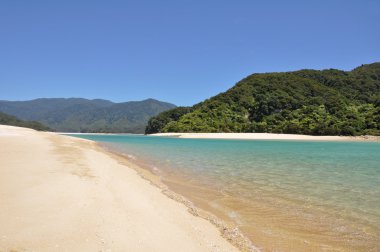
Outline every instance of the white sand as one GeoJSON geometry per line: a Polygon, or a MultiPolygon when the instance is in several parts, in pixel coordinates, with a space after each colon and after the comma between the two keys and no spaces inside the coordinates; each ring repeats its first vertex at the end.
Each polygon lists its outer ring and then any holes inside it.
{"type": "Polygon", "coordinates": [[[237,249],[221,237],[218,229],[204,219],[191,215],[184,205],[168,198],[159,189],[140,177],[135,171],[123,165],[103,151],[92,142],[51,133],[44,133],[22,128],[6,126],[0,126],[0,251],[236,251],[237,249]]]}
{"type": "Polygon", "coordinates": [[[352,141],[375,140],[379,140],[379,137],[367,136],[360,137],[338,136],[313,136],[307,135],[285,134],[261,133],[159,133],[155,134],[151,134],[151,136],[159,136],[176,137],[183,138],[206,139],[236,139],[259,140],[296,140],[329,141],[352,141]]]}

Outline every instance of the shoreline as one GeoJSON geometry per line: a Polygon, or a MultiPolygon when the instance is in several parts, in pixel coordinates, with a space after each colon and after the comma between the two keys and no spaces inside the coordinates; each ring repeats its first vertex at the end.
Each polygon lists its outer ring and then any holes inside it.
{"type": "Polygon", "coordinates": [[[362,141],[380,141],[380,136],[371,135],[353,136],[317,136],[311,135],[289,134],[267,133],[188,133],[184,132],[177,133],[173,132],[167,133],[141,134],[143,133],[89,133],[67,132],[53,132],[60,135],[132,135],[160,137],[174,137],[178,138],[199,139],[220,139],[229,140],[227,139],[236,140],[274,140],[297,141],[362,141]]]}
{"type": "Polygon", "coordinates": [[[162,137],[175,137],[179,138],[200,139],[222,139],[245,140],[283,140],[306,141],[380,141],[380,136],[324,136],[301,135],[295,134],[287,134],[265,133],[157,133],[153,134],[149,134],[149,136],[162,137]]]}
{"type": "Polygon", "coordinates": [[[156,174],[150,169],[140,164],[133,158],[132,158],[127,154],[114,149],[112,149],[107,146],[100,143],[94,142],[97,146],[113,158],[117,160],[129,168],[135,170],[140,177],[148,182],[153,186],[157,187],[161,192],[163,194],[169,198],[186,206],[189,213],[195,216],[206,220],[209,222],[219,230],[222,237],[241,251],[247,251],[258,252],[260,251],[236,226],[233,222],[217,217],[213,212],[197,206],[196,207],[193,201],[189,200],[186,196],[171,189],[166,183],[162,181],[161,177],[156,174]]]}
{"type": "MultiPolygon", "coordinates": [[[[155,176],[162,177],[160,181],[169,188],[171,192],[175,192],[176,195],[182,196],[180,200],[183,204],[183,198],[187,199],[185,203],[190,201],[191,205],[190,209],[194,205],[199,209],[205,210],[206,212],[211,213],[216,216],[221,220],[227,224],[231,216],[226,216],[224,212],[218,211],[221,209],[215,209],[211,207],[206,204],[201,204],[205,202],[203,197],[202,199],[195,194],[194,195],[194,190],[201,189],[206,189],[204,188],[198,188],[194,183],[189,186],[188,181],[182,177],[177,176],[173,176],[168,179],[167,174],[161,173],[157,173],[154,166],[148,163],[150,159],[145,159],[144,156],[137,156],[129,155],[128,152],[124,152],[115,148],[116,153],[121,153],[121,157],[122,156],[131,162],[138,165],[144,170],[151,173],[155,176]]],[[[324,244],[326,242],[324,239],[320,239],[318,243],[308,241],[307,243],[303,244],[298,244],[300,243],[293,238],[291,243],[281,243],[280,247],[284,249],[284,251],[304,251],[308,247],[315,246],[312,248],[321,248],[320,244],[324,244]]],[[[260,232],[252,233],[252,230],[247,230],[247,228],[241,228],[239,233],[242,233],[251,239],[251,241],[254,241],[256,246],[265,248],[268,244],[275,243],[278,241],[275,239],[273,240],[260,237],[263,228],[256,229],[260,232]]],[[[281,210],[268,204],[259,201],[255,203],[257,205],[250,209],[253,209],[265,215],[269,210],[273,213],[272,216],[283,214],[281,210]],[[266,209],[265,211],[262,209],[266,209]]],[[[268,227],[271,225],[272,221],[266,217],[259,220],[256,218],[254,226],[261,227],[268,227]]],[[[296,226],[304,222],[297,223],[294,219],[290,218],[292,226],[296,226]]],[[[307,234],[313,233],[304,232],[306,233],[298,233],[302,235],[296,237],[303,237],[307,240],[307,234]]],[[[342,248],[344,247],[334,248],[340,251],[347,251],[342,248]]],[[[232,203],[236,205],[242,203],[234,200],[232,203]]],[[[203,190],[203,193],[208,193],[212,191],[203,190]]],[[[289,219],[287,213],[286,216],[284,214],[282,217],[289,219]]],[[[318,210],[311,210],[314,214],[318,212],[318,210]]],[[[333,244],[333,240],[329,240],[331,246],[333,244]]],[[[112,148],[112,146],[107,146],[105,143],[106,148],[112,148]]],[[[343,222],[335,226],[342,226],[343,222]]],[[[319,212],[322,217],[323,212],[319,212]]],[[[227,202],[225,198],[223,202],[227,202]]],[[[228,205],[224,210],[228,209],[228,205]]],[[[157,168],[161,170],[160,166],[157,168]]],[[[261,218],[258,215],[257,218],[261,218]]],[[[315,225],[312,222],[311,225],[315,225]]],[[[322,229],[322,224],[320,226],[322,229]]],[[[140,153],[142,155],[144,154],[140,153]]]]}
{"type": "Polygon", "coordinates": [[[72,132],[52,132],[60,135],[145,135],[141,133],[88,133],[72,132]]]}
{"type": "Polygon", "coordinates": [[[50,251],[56,249],[62,250],[101,251],[115,250],[156,251],[180,250],[185,251],[237,251],[236,247],[223,237],[212,221],[196,217],[197,210],[192,214],[191,204],[187,206],[183,197],[178,200],[176,195],[168,193],[163,189],[152,185],[152,181],[132,167],[114,156],[115,154],[103,149],[96,142],[54,133],[39,132],[29,129],[0,125],[0,143],[5,147],[0,152],[0,202],[0,221],[2,228],[0,232],[0,250],[27,250],[50,251]]]}

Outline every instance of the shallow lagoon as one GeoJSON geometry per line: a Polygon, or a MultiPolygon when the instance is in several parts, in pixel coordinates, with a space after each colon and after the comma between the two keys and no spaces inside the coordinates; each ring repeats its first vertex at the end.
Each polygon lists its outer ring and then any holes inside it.
{"type": "Polygon", "coordinates": [[[182,194],[200,207],[213,213],[224,220],[233,222],[251,239],[254,244],[267,250],[305,250],[379,251],[380,244],[380,142],[334,142],[302,141],[187,139],[133,135],[74,135],[102,143],[113,149],[124,153],[134,162],[158,175],[171,189],[182,194]]]}

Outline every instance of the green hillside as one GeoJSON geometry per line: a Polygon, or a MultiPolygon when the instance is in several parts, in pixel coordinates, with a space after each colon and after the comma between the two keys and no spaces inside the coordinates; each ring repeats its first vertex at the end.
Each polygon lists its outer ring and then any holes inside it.
{"type": "Polygon", "coordinates": [[[50,128],[38,122],[32,121],[24,121],[19,119],[14,116],[13,116],[0,112],[0,125],[5,125],[16,126],[20,127],[31,128],[40,131],[52,131],[50,128]]]}
{"type": "Polygon", "coordinates": [[[150,117],[154,116],[166,110],[174,108],[176,105],[151,99],[141,101],[118,103],[114,103],[110,101],[97,99],[95,100],[90,100],[79,98],[71,98],[67,99],[61,98],[45,98],[28,101],[0,101],[0,111],[16,116],[24,120],[32,120],[40,122],[60,132],[96,132],[119,133],[143,133],[146,125],[150,117]]]}
{"type": "Polygon", "coordinates": [[[146,128],[146,133],[168,132],[260,132],[323,135],[380,135],[380,62],[367,65],[363,65],[351,71],[342,71],[333,69],[320,71],[316,70],[303,70],[291,72],[255,74],[249,76],[240,81],[233,87],[227,91],[204,101],[189,108],[177,108],[160,114],[150,119],[146,128]]]}

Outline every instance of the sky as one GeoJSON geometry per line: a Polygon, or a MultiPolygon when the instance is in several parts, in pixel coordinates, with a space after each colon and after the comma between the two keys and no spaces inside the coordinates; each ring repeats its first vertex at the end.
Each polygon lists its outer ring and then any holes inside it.
{"type": "Polygon", "coordinates": [[[301,69],[332,69],[350,70],[360,65],[380,61],[380,0],[327,0],[311,1],[199,0],[155,0],[124,1],[109,0],[105,1],[87,0],[44,1],[38,0],[0,0],[0,100],[28,100],[43,97],[68,97],[99,98],[120,102],[152,98],[184,106],[192,105],[226,90],[243,78],[253,73],[289,71],[301,69]]]}

